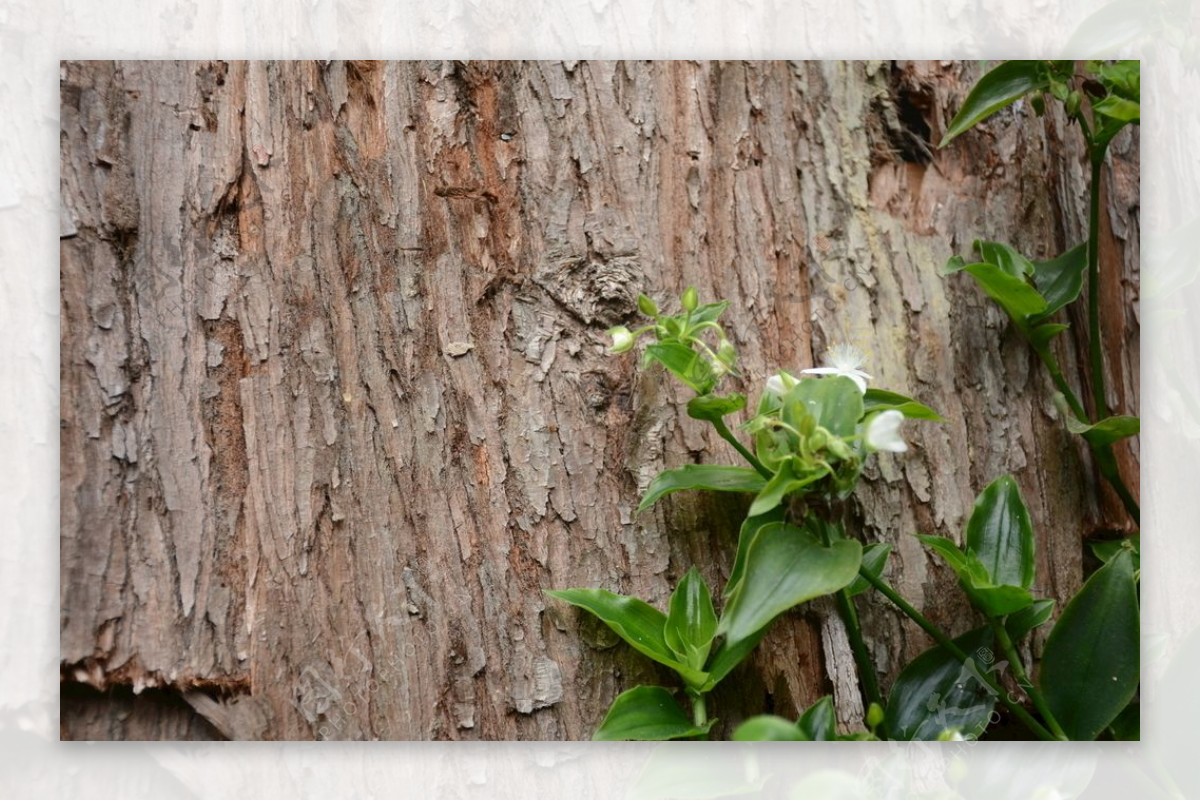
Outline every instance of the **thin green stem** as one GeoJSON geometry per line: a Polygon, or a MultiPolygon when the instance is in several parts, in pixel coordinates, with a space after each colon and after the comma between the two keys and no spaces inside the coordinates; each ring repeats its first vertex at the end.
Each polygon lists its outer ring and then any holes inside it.
{"type": "Polygon", "coordinates": [[[1041,694],[1029,678],[1018,653],[1004,625],[1000,620],[993,618],[991,624],[998,643],[1002,651],[1008,659],[1019,687],[1027,693],[1049,729],[1058,739],[1063,740],[1069,739],[1052,713],[1041,694]]]}
{"type": "Polygon", "coordinates": [[[1047,347],[1035,347],[1035,351],[1049,373],[1057,389],[1061,392],[1073,414],[1082,422],[1090,422],[1085,410],[1077,397],[1063,376],[1057,360],[1047,347]]]}
{"type": "Polygon", "coordinates": [[[864,708],[868,709],[873,702],[881,707],[885,706],[874,665],[864,639],[861,626],[852,597],[844,587],[835,596],[838,609],[847,631],[849,643],[854,656],[863,690],[864,699],[864,708]]]}
{"type": "Polygon", "coordinates": [[[714,417],[712,423],[718,434],[737,450],[765,479],[771,479],[774,474],[761,463],[736,437],[725,424],[723,419],[714,417]]]}
{"type": "MultiPolygon", "coordinates": [[[[860,568],[859,574],[952,655],[965,664],[971,658],[956,645],[942,630],[932,623],[880,578],[872,575],[867,570],[860,568]]],[[[1042,740],[1056,740],[1060,739],[1035,719],[1019,704],[1009,699],[1004,691],[987,673],[976,671],[976,675],[994,692],[996,697],[1031,731],[1042,740]]]]}
{"type": "Polygon", "coordinates": [[[706,726],[708,721],[706,707],[706,699],[704,693],[690,694],[692,703],[693,722],[695,726],[700,727],[706,726]]]}

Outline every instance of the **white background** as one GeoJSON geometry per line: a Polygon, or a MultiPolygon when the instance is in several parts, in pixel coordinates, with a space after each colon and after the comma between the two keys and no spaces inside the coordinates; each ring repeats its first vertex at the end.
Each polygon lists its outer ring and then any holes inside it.
{"type": "Polygon", "coordinates": [[[1192,0],[1010,1],[1003,4],[950,0],[739,1],[595,0],[467,1],[285,0],[145,0],[0,0],[0,570],[0,796],[231,797],[627,797],[808,796],[1123,797],[1200,796],[1200,770],[1193,755],[1200,695],[1191,676],[1200,674],[1199,602],[1200,402],[1197,266],[1200,224],[1195,198],[1200,181],[1200,54],[1192,0]],[[406,744],[58,743],[58,135],[58,61],[70,58],[334,58],[900,58],[1126,57],[1142,59],[1142,383],[1143,629],[1143,743],[1051,746],[1037,743],[796,745],[672,744],[406,744]]]}

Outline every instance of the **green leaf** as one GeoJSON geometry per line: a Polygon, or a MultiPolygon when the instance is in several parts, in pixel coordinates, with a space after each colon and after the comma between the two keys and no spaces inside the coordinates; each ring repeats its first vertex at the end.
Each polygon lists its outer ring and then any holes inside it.
{"type": "Polygon", "coordinates": [[[1012,276],[996,265],[989,263],[978,263],[965,266],[964,271],[971,275],[986,294],[1000,304],[1022,333],[1029,331],[1029,318],[1043,313],[1046,307],[1046,302],[1036,290],[1022,279],[1012,276]]]}
{"type": "Polygon", "coordinates": [[[807,709],[798,720],[796,725],[809,740],[818,741],[830,741],[837,740],[835,712],[831,696],[824,696],[807,709]]]}
{"type": "Polygon", "coordinates": [[[797,724],[778,716],[770,715],[758,715],[748,719],[738,726],[731,737],[735,741],[807,741],[812,739],[803,732],[797,724]]]}
{"type": "Polygon", "coordinates": [[[784,398],[784,420],[790,425],[799,428],[801,414],[789,415],[789,407],[797,401],[803,404],[803,410],[815,420],[816,424],[838,437],[849,437],[854,435],[856,426],[863,415],[863,394],[852,379],[835,375],[822,378],[803,378],[784,398]]]}
{"type": "Polygon", "coordinates": [[[1045,89],[1050,84],[1041,61],[1007,61],[985,74],[973,88],[958,113],[951,122],[939,146],[944,147],[959,135],[1030,92],[1045,89]]]}
{"type": "Polygon", "coordinates": [[[709,421],[719,420],[728,415],[739,411],[745,407],[746,399],[744,395],[734,393],[727,396],[722,396],[710,394],[697,396],[688,401],[687,409],[689,416],[695,419],[709,421]]]}
{"type": "Polygon", "coordinates": [[[693,327],[700,324],[715,322],[728,307],[731,303],[728,301],[720,301],[714,303],[704,304],[697,307],[690,315],[690,320],[693,327]]]}
{"type": "Polygon", "coordinates": [[[1018,485],[1012,477],[1005,475],[995,480],[978,495],[966,528],[966,543],[969,551],[974,553],[984,565],[991,583],[997,585],[1015,585],[1027,589],[1032,586],[1035,572],[1035,543],[1029,513],[1021,497],[1018,485]]]}
{"type": "Polygon", "coordinates": [[[702,671],[716,630],[717,618],[708,588],[696,567],[692,567],[685,575],[674,591],[669,602],[668,614],[664,629],[664,639],[667,645],[681,661],[698,671],[702,671]]]}
{"type": "Polygon", "coordinates": [[[1093,574],[1067,605],[1047,640],[1037,682],[1051,711],[1071,740],[1094,740],[1131,701],[1138,688],[1140,672],[1139,611],[1132,553],[1124,550],[1093,574]]]}
{"type": "Polygon", "coordinates": [[[1108,728],[1113,739],[1119,741],[1140,741],[1140,705],[1137,701],[1133,701],[1111,722],[1108,728]]]}
{"type": "MultiPolygon", "coordinates": [[[[882,573],[892,549],[892,545],[887,543],[873,543],[864,547],[861,564],[861,568],[872,576],[878,578],[882,573]]],[[[852,598],[868,590],[873,586],[859,574],[846,590],[852,598]]]]}
{"type": "Polygon", "coordinates": [[[1052,260],[1033,263],[1033,278],[1035,286],[1046,302],[1046,307],[1033,322],[1043,320],[1073,301],[1080,295],[1087,265],[1086,242],[1074,247],[1052,260]]]}
{"type": "Polygon", "coordinates": [[[738,543],[734,561],[730,574],[723,592],[723,597],[728,598],[740,582],[744,573],[745,558],[751,542],[758,533],[759,529],[768,524],[784,522],[785,516],[784,511],[778,507],[765,514],[761,515],[750,515],[744,520],[740,528],[738,543]]]}
{"type": "Polygon", "coordinates": [[[1014,643],[1019,641],[1035,628],[1045,623],[1052,615],[1055,605],[1055,601],[1051,599],[1038,599],[1027,607],[1005,618],[1004,624],[1010,638],[1014,643]]]}
{"type": "Polygon", "coordinates": [[[781,505],[786,496],[818,481],[829,473],[828,468],[822,465],[806,470],[799,466],[798,459],[794,457],[786,457],[780,463],[776,473],[770,480],[765,482],[752,504],[748,513],[752,516],[765,515],[781,505]]]}
{"type": "Polygon", "coordinates": [[[906,418],[915,419],[921,419],[942,422],[943,418],[931,408],[917,402],[901,394],[880,389],[868,388],[863,397],[864,416],[875,412],[893,409],[900,411],[906,418]]]}
{"type": "Polygon", "coordinates": [[[818,596],[833,593],[850,584],[856,576],[861,559],[861,545],[853,539],[840,539],[827,548],[810,531],[784,522],[762,525],[747,550],[743,578],[730,596],[718,627],[718,633],[725,635],[728,643],[735,644],[764,630],[776,616],[793,607],[818,596]]]}
{"type": "Polygon", "coordinates": [[[927,650],[906,666],[897,678],[889,694],[885,719],[889,736],[896,740],[934,740],[946,729],[958,729],[966,736],[978,738],[987,727],[996,699],[993,692],[979,676],[992,671],[993,635],[990,627],[982,627],[957,638],[953,642],[972,659],[965,665],[940,645],[927,650]]]}
{"type": "Polygon", "coordinates": [[[1112,444],[1124,438],[1140,434],[1140,418],[1130,416],[1111,416],[1091,425],[1083,423],[1072,415],[1067,415],[1067,426],[1071,432],[1082,436],[1094,447],[1101,447],[1112,444]]]}
{"type": "Polygon", "coordinates": [[[716,382],[716,377],[710,364],[691,348],[679,342],[673,341],[662,341],[650,345],[645,349],[645,362],[658,362],[697,393],[703,395],[711,391],[716,382]]]}
{"type": "Polygon", "coordinates": [[[989,578],[988,570],[975,554],[969,551],[965,553],[953,542],[943,537],[917,535],[920,541],[938,554],[957,575],[963,588],[974,606],[989,617],[998,618],[1017,612],[1033,603],[1032,595],[1023,587],[1011,585],[995,585],[989,578]]]}
{"type": "Polygon", "coordinates": [[[544,590],[546,594],[564,601],[590,612],[611,628],[615,633],[643,655],[676,671],[689,687],[700,687],[707,681],[708,677],[704,672],[692,668],[678,661],[666,641],[664,634],[667,618],[661,611],[638,599],[620,595],[599,588],[577,588],[564,590],[544,590]]]}
{"type": "Polygon", "coordinates": [[[765,627],[753,635],[735,642],[724,639],[712,655],[707,666],[707,670],[709,677],[706,683],[698,689],[702,692],[708,692],[712,690],[750,654],[766,634],[768,629],[765,627]]]}
{"type": "Polygon", "coordinates": [[[648,508],[665,495],[682,490],[698,489],[715,491],[757,493],[763,489],[767,482],[755,469],[747,467],[720,465],[700,465],[691,464],[661,472],[652,480],[638,508],[639,512],[648,508]]]}
{"type": "Polygon", "coordinates": [[[1140,535],[1134,534],[1126,538],[1089,543],[1093,554],[1104,563],[1110,562],[1116,555],[1124,550],[1128,550],[1132,553],[1135,575],[1140,569],[1140,535]]]}
{"type": "MultiPolygon", "coordinates": [[[[1028,331],[1026,333],[1032,346],[1039,351],[1043,351],[1051,339],[1069,328],[1069,324],[1053,323],[1046,323],[1035,327],[1028,331]]],[[[1039,315],[1038,318],[1044,317],[1044,315],[1039,315]]]]}
{"type": "Polygon", "coordinates": [[[1102,100],[1095,102],[1092,107],[1094,112],[1122,124],[1140,122],[1140,106],[1138,102],[1120,97],[1114,94],[1110,94],[1102,100]]]}
{"type": "Polygon", "coordinates": [[[1101,81],[1108,89],[1121,97],[1136,101],[1140,100],[1140,62],[1136,60],[1121,60],[1114,63],[1099,65],[1097,71],[1101,81]]]}
{"type": "Polygon", "coordinates": [[[1034,264],[1009,245],[1003,243],[980,240],[976,240],[973,246],[979,254],[983,262],[994,264],[1007,274],[1013,277],[1023,280],[1034,272],[1034,264]]]}
{"type": "Polygon", "coordinates": [[[715,719],[704,726],[696,726],[667,689],[656,686],[639,686],[623,692],[616,698],[592,739],[596,741],[622,741],[626,740],[659,741],[695,737],[707,734],[715,719]]]}

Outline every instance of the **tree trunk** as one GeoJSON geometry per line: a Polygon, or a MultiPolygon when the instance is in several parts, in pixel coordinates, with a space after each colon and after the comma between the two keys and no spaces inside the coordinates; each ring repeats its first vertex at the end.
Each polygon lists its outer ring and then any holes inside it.
{"type": "MultiPolygon", "coordinates": [[[[105,724],[103,701],[70,686],[162,688],[230,738],[587,739],[616,694],[637,684],[673,682],[594,620],[542,595],[542,589],[597,585],[664,605],[674,584],[694,564],[715,588],[727,578],[745,502],[680,493],[637,515],[638,496],[658,470],[688,462],[736,463],[735,452],[684,412],[687,394],[631,357],[606,354],[608,326],[634,321],[639,291],[671,304],[685,285],[733,302],[725,319],[743,360],[742,390],[753,397],[768,373],[811,366],[831,343],[852,342],[868,353],[876,385],[904,392],[939,410],[946,423],[907,423],[910,452],[870,467],[851,514],[859,537],[896,545],[887,575],[902,593],[955,633],[974,625],[953,577],[923,553],[914,532],[959,536],[976,492],[1003,472],[1016,474],[1038,533],[1039,592],[1062,600],[1080,584],[1083,537],[1120,507],[1099,507],[1089,459],[1051,404],[1052,384],[998,309],[965,279],[940,277],[938,267],[977,238],[1008,240],[1034,258],[1055,255],[1083,238],[1087,194],[1078,133],[1056,116],[1008,110],[943,152],[930,152],[979,71],[959,63],[373,63],[64,63],[62,87],[62,444],[61,641],[64,738],[123,737],[130,729],[105,724]]],[[[844,726],[861,722],[857,680],[837,615],[818,602],[787,615],[710,702],[724,735],[742,718],[767,710],[786,716],[832,690],[844,726]]],[[[1128,137],[1116,149],[1106,224],[1125,280],[1105,297],[1115,409],[1137,413],[1137,319],[1125,315],[1137,287],[1137,148],[1128,137]]],[[[864,628],[886,685],[930,641],[877,597],[863,595],[864,628]]],[[[178,705],[143,702],[138,733],[206,737],[207,727],[181,720],[178,705]]],[[[1083,379],[1084,318],[1058,350],[1072,382],[1083,379]]],[[[112,696],[107,715],[128,714],[129,697],[112,696]]],[[[1136,487],[1136,451],[1121,462],[1136,487]]]]}

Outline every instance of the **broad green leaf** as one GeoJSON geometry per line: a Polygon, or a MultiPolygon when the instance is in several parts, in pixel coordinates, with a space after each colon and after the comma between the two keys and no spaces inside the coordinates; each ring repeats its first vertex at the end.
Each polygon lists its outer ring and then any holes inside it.
{"type": "Polygon", "coordinates": [[[974,605],[987,616],[993,618],[1001,618],[1019,612],[1032,604],[1034,600],[1029,590],[1014,585],[999,585],[997,586],[980,586],[965,588],[968,596],[974,605]]]}
{"type": "Polygon", "coordinates": [[[716,630],[717,618],[708,588],[697,569],[693,566],[681,580],[671,596],[668,614],[664,629],[664,639],[667,645],[681,661],[698,671],[702,671],[716,630]]]}
{"type": "Polygon", "coordinates": [[[934,740],[946,729],[957,729],[967,736],[977,739],[987,727],[996,699],[993,692],[980,677],[993,671],[993,632],[986,625],[955,639],[954,643],[971,659],[966,665],[940,646],[936,646],[924,652],[903,669],[889,693],[885,720],[889,736],[896,740],[934,740]]]}
{"type": "Polygon", "coordinates": [[[709,692],[744,660],[763,638],[769,629],[765,627],[753,635],[736,642],[732,642],[727,638],[722,640],[716,651],[712,655],[707,666],[707,670],[709,677],[706,683],[698,689],[702,692],[709,692]]]}
{"type": "Polygon", "coordinates": [[[861,545],[853,539],[840,539],[827,548],[810,531],[785,523],[762,525],[747,550],[743,577],[729,599],[718,626],[718,633],[725,635],[728,643],[733,645],[764,630],[776,616],[793,607],[818,596],[833,593],[850,584],[856,576],[861,559],[861,545]]]}
{"type": "Polygon", "coordinates": [[[1047,640],[1037,682],[1052,713],[1071,740],[1094,740],[1120,713],[1136,694],[1140,677],[1139,607],[1131,552],[1124,550],[1093,574],[1067,605],[1047,640]]]}
{"type": "MultiPolygon", "coordinates": [[[[872,543],[864,548],[862,557],[861,570],[866,572],[875,577],[880,577],[892,550],[892,545],[887,543],[872,543]]],[[[873,586],[859,574],[846,590],[852,598],[868,590],[873,586]]]]}
{"type": "Polygon", "coordinates": [[[983,262],[994,264],[1007,274],[1013,277],[1023,280],[1034,272],[1034,265],[1031,261],[1007,244],[992,241],[976,240],[973,245],[983,262]]]}
{"type": "Polygon", "coordinates": [[[1010,638],[1014,643],[1019,641],[1035,628],[1045,623],[1051,616],[1055,606],[1054,599],[1038,599],[1027,607],[1005,618],[1004,624],[1010,638]]]}
{"type": "Polygon", "coordinates": [[[1112,444],[1124,438],[1140,434],[1140,418],[1130,416],[1111,416],[1091,425],[1083,423],[1071,415],[1067,415],[1067,428],[1073,433],[1081,435],[1094,447],[1101,447],[1112,444]]]}
{"type": "Polygon", "coordinates": [[[711,391],[716,382],[716,376],[710,364],[691,348],[679,342],[673,341],[662,341],[650,345],[645,349],[645,362],[658,362],[697,393],[703,395],[711,391]]]}
{"type": "Polygon", "coordinates": [[[746,467],[719,465],[700,465],[690,464],[661,472],[652,480],[638,508],[639,512],[648,508],[663,496],[676,491],[696,489],[729,492],[759,493],[767,482],[755,469],[746,467]]]}
{"type": "Polygon", "coordinates": [[[718,420],[728,415],[739,411],[745,407],[747,399],[743,395],[735,393],[727,396],[720,396],[711,394],[696,396],[688,402],[687,409],[689,416],[694,419],[710,421],[718,420]]]}
{"type": "Polygon", "coordinates": [[[762,526],[773,523],[782,523],[786,517],[783,509],[777,507],[764,515],[750,515],[745,519],[740,528],[738,543],[734,561],[730,574],[723,592],[723,597],[728,598],[740,582],[744,573],[745,557],[750,544],[762,526]]]}
{"type": "MultiPolygon", "coordinates": [[[[1056,323],[1044,323],[1035,327],[1027,331],[1027,336],[1031,344],[1036,350],[1045,353],[1045,349],[1051,339],[1064,331],[1068,330],[1070,326],[1068,324],[1056,323]]],[[[1044,317],[1044,314],[1037,317],[1044,317]]]]}
{"type": "Polygon", "coordinates": [[[824,466],[818,466],[804,473],[799,466],[797,458],[789,457],[782,460],[775,475],[765,483],[753,502],[748,513],[752,516],[759,516],[767,514],[781,505],[786,496],[816,482],[828,474],[828,469],[824,466]]]}
{"type": "Polygon", "coordinates": [[[966,545],[984,565],[991,583],[995,585],[1015,585],[1027,589],[1032,586],[1035,570],[1035,543],[1029,513],[1021,497],[1018,485],[1012,477],[1005,475],[992,482],[978,495],[966,528],[966,545]]]}
{"type": "Polygon", "coordinates": [[[812,739],[805,734],[797,724],[778,716],[770,715],[758,715],[748,719],[738,726],[731,737],[735,741],[807,741],[812,739]]]}
{"type": "Polygon", "coordinates": [[[1099,64],[1096,70],[1102,83],[1112,91],[1121,97],[1136,101],[1140,100],[1140,62],[1136,60],[1121,60],[1111,64],[1105,63],[1099,64]]]}
{"type": "Polygon", "coordinates": [[[1120,97],[1114,94],[1110,95],[1092,105],[1093,111],[1098,114],[1123,124],[1139,122],[1140,118],[1140,106],[1138,102],[1120,97]]]}
{"type": "Polygon", "coordinates": [[[837,739],[835,712],[831,696],[824,696],[807,709],[798,720],[796,725],[807,738],[814,741],[831,741],[837,739]]]}
{"type": "Polygon", "coordinates": [[[623,741],[627,740],[658,741],[695,737],[707,734],[715,719],[704,726],[696,726],[667,689],[656,686],[639,686],[623,692],[616,698],[592,739],[596,741],[623,741]]]}
{"type": "Polygon", "coordinates": [[[1113,739],[1119,741],[1140,741],[1140,704],[1136,701],[1132,701],[1109,725],[1108,730],[1113,739]]]}
{"type": "Polygon", "coordinates": [[[964,271],[970,274],[987,295],[1000,304],[1022,333],[1029,331],[1029,318],[1043,313],[1046,307],[1046,302],[1036,290],[1022,279],[1014,277],[996,265],[988,263],[978,263],[965,266],[964,271]]]}
{"type": "Polygon", "coordinates": [[[837,375],[820,378],[804,378],[785,396],[784,409],[784,419],[791,425],[798,427],[799,419],[789,418],[788,407],[793,401],[799,401],[816,423],[837,437],[848,437],[853,435],[857,424],[863,415],[863,394],[851,379],[837,375]]]}
{"type": "Polygon", "coordinates": [[[939,146],[944,147],[959,135],[1030,92],[1044,90],[1049,84],[1042,61],[1007,61],[985,74],[972,89],[958,113],[951,122],[939,146]]]}
{"type": "Polygon", "coordinates": [[[1036,322],[1046,318],[1073,301],[1080,295],[1087,266],[1086,242],[1074,247],[1054,259],[1033,263],[1033,281],[1046,303],[1046,307],[1033,322],[1036,322]]]}
{"type": "Polygon", "coordinates": [[[699,687],[709,679],[706,674],[678,661],[665,640],[664,631],[667,619],[665,614],[639,599],[620,595],[599,588],[577,588],[564,590],[544,590],[546,594],[588,611],[607,625],[620,637],[645,656],[676,671],[689,687],[699,687]]]}
{"type": "Polygon", "coordinates": [[[893,409],[900,411],[906,418],[930,420],[937,422],[943,421],[942,417],[929,407],[919,403],[901,394],[880,389],[868,388],[863,397],[864,416],[875,412],[893,409]]]}

